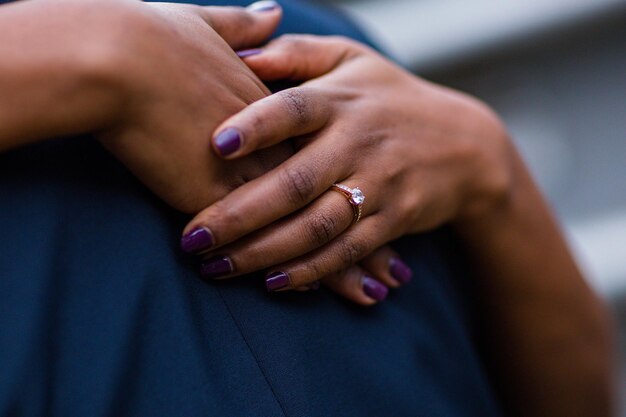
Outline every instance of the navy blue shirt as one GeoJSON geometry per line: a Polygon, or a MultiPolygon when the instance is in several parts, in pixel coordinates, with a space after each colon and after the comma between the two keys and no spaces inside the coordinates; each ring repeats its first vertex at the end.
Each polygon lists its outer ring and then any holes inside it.
{"type": "MultiPolygon", "coordinates": [[[[261,276],[253,275],[229,282],[209,283],[200,280],[195,262],[179,253],[177,241],[187,219],[158,201],[90,136],[45,142],[0,155],[0,416],[325,416],[369,416],[488,417],[498,415],[494,398],[472,339],[469,316],[458,283],[465,278],[448,238],[439,233],[405,239],[396,246],[415,271],[414,282],[391,294],[387,301],[372,309],[355,306],[329,292],[267,294],[261,276]]],[[[284,3],[285,19],[280,32],[339,34],[366,41],[362,33],[343,16],[298,1],[284,3]]]]}

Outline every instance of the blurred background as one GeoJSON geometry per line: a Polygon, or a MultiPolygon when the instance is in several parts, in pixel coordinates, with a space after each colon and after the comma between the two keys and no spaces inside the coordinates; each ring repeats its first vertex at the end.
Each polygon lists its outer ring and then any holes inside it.
{"type": "MultiPolygon", "coordinates": [[[[497,110],[507,123],[511,133],[561,220],[575,253],[590,282],[609,302],[618,320],[622,358],[626,358],[626,0],[325,0],[324,2],[343,9],[361,23],[381,46],[418,75],[478,96],[497,110]]],[[[620,415],[626,417],[626,386],[621,385],[622,411],[620,415]]],[[[621,375],[626,375],[626,360],[622,359],[621,375]]]]}

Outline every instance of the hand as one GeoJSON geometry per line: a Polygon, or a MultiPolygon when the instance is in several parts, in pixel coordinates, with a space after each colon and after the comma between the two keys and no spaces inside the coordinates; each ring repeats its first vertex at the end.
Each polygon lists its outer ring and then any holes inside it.
{"type": "MultiPolygon", "coordinates": [[[[269,173],[239,188],[202,212],[188,224],[184,233],[209,233],[213,242],[203,268],[207,276],[230,277],[270,267],[267,282],[269,290],[296,288],[341,271],[364,259],[377,248],[403,235],[425,231],[449,222],[460,222],[485,213],[507,198],[512,184],[510,161],[511,147],[506,133],[498,119],[487,107],[470,97],[429,83],[406,72],[366,47],[346,39],[305,36],[289,36],[278,39],[256,54],[246,53],[245,62],[264,80],[284,79],[309,80],[299,87],[281,92],[259,101],[227,120],[217,129],[214,143],[217,153],[231,160],[293,137],[300,149],[294,156],[269,173]],[[360,188],[366,196],[362,220],[352,226],[353,212],[345,197],[335,192],[327,192],[334,182],[360,188]],[[242,138],[240,148],[225,151],[219,145],[223,133],[234,131],[242,138]]],[[[389,275],[387,263],[376,272],[389,275]]]]}
{"type": "Polygon", "coordinates": [[[102,143],[151,189],[173,207],[188,213],[195,213],[228,192],[280,163],[292,153],[292,147],[287,143],[242,159],[234,164],[227,164],[210,152],[210,134],[220,122],[249,104],[270,94],[262,82],[245,66],[232,49],[256,45],[270,36],[280,20],[281,8],[270,2],[254,5],[247,9],[232,7],[204,7],[189,5],[118,1],[107,4],[107,8],[118,7],[119,19],[116,24],[123,28],[123,40],[107,34],[112,51],[107,52],[106,75],[118,89],[123,98],[118,118],[99,134],[102,143]]]}

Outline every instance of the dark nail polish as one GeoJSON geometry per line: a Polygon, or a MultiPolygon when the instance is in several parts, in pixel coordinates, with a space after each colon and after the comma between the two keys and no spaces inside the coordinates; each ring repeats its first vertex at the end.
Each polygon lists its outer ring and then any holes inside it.
{"type": "Polygon", "coordinates": [[[413,274],[413,272],[409,266],[401,260],[397,258],[390,259],[390,273],[395,280],[403,284],[405,284],[411,281],[413,274]]]}
{"type": "Polygon", "coordinates": [[[240,58],[244,58],[260,54],[262,51],[262,49],[256,48],[254,49],[250,49],[238,51],[236,53],[240,58]]]}
{"type": "Polygon", "coordinates": [[[389,291],[387,287],[374,279],[369,277],[365,276],[362,280],[363,289],[366,295],[371,298],[377,301],[383,301],[387,296],[389,291]]]}
{"type": "Polygon", "coordinates": [[[277,291],[291,287],[290,279],[287,273],[281,272],[275,272],[266,276],[266,286],[268,291],[272,292],[277,291]]]}
{"type": "Polygon", "coordinates": [[[247,7],[248,11],[259,12],[266,12],[274,10],[280,7],[278,3],[274,1],[270,0],[265,0],[263,1],[259,1],[252,4],[247,7]]]}
{"type": "Polygon", "coordinates": [[[234,268],[232,262],[229,257],[223,256],[213,258],[209,259],[203,262],[200,269],[201,275],[205,278],[217,278],[222,277],[228,275],[233,272],[234,268]]]}
{"type": "Polygon", "coordinates": [[[201,251],[209,248],[214,245],[214,240],[213,236],[211,232],[208,228],[201,227],[197,228],[186,234],[181,238],[180,245],[182,250],[187,253],[192,253],[201,251]]]}
{"type": "Polygon", "coordinates": [[[227,156],[237,151],[241,147],[242,141],[242,135],[237,129],[233,128],[226,128],[218,134],[215,138],[215,144],[218,150],[222,156],[227,156]]]}

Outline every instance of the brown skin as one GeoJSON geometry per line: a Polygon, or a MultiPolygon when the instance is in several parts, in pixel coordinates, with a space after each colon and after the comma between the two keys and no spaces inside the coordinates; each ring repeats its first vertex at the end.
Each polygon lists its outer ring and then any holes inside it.
{"type": "Polygon", "coordinates": [[[181,211],[194,214],[242,184],[263,174],[293,154],[293,147],[286,143],[252,154],[233,163],[217,157],[210,149],[210,138],[217,125],[249,104],[269,95],[267,88],[235,54],[233,50],[257,45],[271,35],[280,21],[281,9],[257,12],[235,7],[205,7],[119,0],[33,0],[1,6],[0,11],[0,90],[0,151],[56,137],[91,132],[151,189],[165,201],[181,211]]]}
{"type": "Polygon", "coordinates": [[[484,215],[456,224],[457,231],[466,245],[477,272],[476,291],[482,311],[482,343],[509,416],[591,416],[601,417],[613,415],[613,371],[616,367],[613,348],[612,324],[608,313],[602,303],[590,290],[581,275],[542,196],[520,159],[516,157],[514,164],[516,175],[512,194],[507,201],[484,215]]]}
{"type": "Polygon", "coordinates": [[[246,63],[264,80],[287,78],[307,81],[300,87],[260,100],[223,123],[217,131],[231,126],[242,131],[245,145],[228,159],[234,159],[292,137],[300,137],[301,151],[273,171],[245,185],[199,214],[186,228],[209,227],[222,245],[218,251],[231,257],[237,269],[234,275],[260,269],[288,272],[294,288],[321,279],[353,300],[366,304],[358,277],[385,266],[386,249],[370,255],[375,249],[400,236],[427,230],[445,223],[452,224],[474,260],[477,293],[481,295],[485,346],[508,415],[533,416],[580,416],[599,417],[611,415],[613,358],[610,321],[603,305],[585,283],[548,208],[497,117],[479,101],[412,76],[364,46],[342,39],[290,35],[269,44],[261,54],[246,58],[246,63]],[[335,181],[362,188],[367,198],[362,222],[350,227],[351,209],[339,194],[326,192],[335,181]],[[360,260],[361,268],[341,280],[337,274],[360,260]],[[255,200],[265,195],[265,210],[259,212],[255,200]]]}
{"type": "Polygon", "coordinates": [[[268,95],[269,91],[235,54],[232,49],[255,45],[270,36],[280,20],[280,9],[263,13],[248,12],[243,9],[143,3],[125,0],[34,0],[2,6],[0,17],[0,29],[3,41],[0,45],[0,88],[3,98],[0,103],[0,151],[32,142],[59,136],[91,132],[153,191],[173,207],[188,213],[194,213],[245,182],[262,174],[291,155],[292,147],[286,143],[250,156],[233,165],[227,164],[210,151],[210,135],[218,124],[250,103],[268,95]]]}
{"type": "MultiPolygon", "coordinates": [[[[202,212],[186,227],[185,233],[199,226],[210,228],[219,245],[218,251],[231,257],[236,268],[232,276],[268,268],[289,273],[293,287],[299,287],[348,268],[386,243],[406,234],[422,232],[461,217],[475,215],[506,199],[512,176],[510,161],[513,157],[506,133],[496,116],[485,106],[474,99],[416,78],[363,46],[343,39],[290,36],[271,43],[261,55],[246,58],[246,62],[265,80],[288,78],[307,81],[300,87],[279,93],[257,102],[223,123],[216,131],[235,126],[244,137],[242,149],[227,158],[234,161],[251,151],[278,143],[289,137],[298,137],[303,149],[277,169],[235,191],[202,212]],[[326,191],[335,182],[361,187],[366,196],[361,222],[351,227],[352,209],[340,194],[326,191]],[[257,210],[258,201],[265,201],[264,210],[257,210]]],[[[362,261],[368,264],[366,270],[392,285],[388,270],[389,249],[385,249],[362,261]]],[[[352,299],[367,305],[357,274],[350,283],[352,299]]]]}
{"type": "MultiPolygon", "coordinates": [[[[289,137],[310,134],[300,153],[254,184],[269,194],[267,216],[256,209],[249,196],[255,191],[245,185],[193,221],[213,227],[221,243],[231,242],[278,219],[313,201],[298,216],[313,228],[319,220],[326,225],[316,239],[302,242],[298,224],[287,217],[279,223],[291,233],[267,227],[240,248],[257,245],[249,264],[237,263],[240,268],[261,268],[268,249],[281,249],[294,258],[278,267],[291,273],[295,283],[303,284],[346,268],[392,238],[452,221],[476,259],[478,287],[484,295],[486,339],[493,355],[494,368],[502,371],[498,383],[513,414],[533,416],[603,416],[609,414],[610,354],[605,311],[583,282],[542,199],[511,146],[497,118],[476,101],[418,80],[361,46],[345,41],[294,38],[274,43],[265,54],[246,60],[262,77],[307,79],[322,76],[299,89],[261,101],[222,125],[239,127],[245,134],[246,152],[277,143],[289,137]],[[364,221],[342,234],[349,227],[351,212],[342,196],[323,192],[334,180],[362,186],[368,198],[364,221]],[[244,220],[241,229],[228,221],[244,220]],[[394,195],[393,206],[384,197],[394,195]]],[[[268,93],[216,34],[238,49],[260,43],[278,21],[278,15],[251,16],[240,10],[142,4],[130,1],[34,0],[0,7],[0,137],[0,151],[59,135],[98,132],[100,139],[162,198],[184,211],[193,212],[286,158],[290,148],[221,163],[208,150],[208,134],[220,121],[268,93]]],[[[359,283],[364,271],[379,271],[384,283],[389,249],[382,249],[350,269],[344,280],[339,274],[325,279],[332,288],[366,305],[359,283]]]]}

